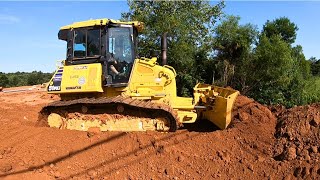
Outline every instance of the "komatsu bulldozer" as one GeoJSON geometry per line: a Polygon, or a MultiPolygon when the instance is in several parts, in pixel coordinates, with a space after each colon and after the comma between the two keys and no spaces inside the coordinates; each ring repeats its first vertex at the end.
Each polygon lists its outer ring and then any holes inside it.
{"type": "Polygon", "coordinates": [[[61,129],[88,131],[92,128],[97,128],[101,131],[175,131],[185,123],[193,123],[197,120],[207,119],[221,129],[227,128],[231,120],[231,113],[234,102],[239,92],[235,90],[200,83],[195,86],[193,97],[178,97],[176,90],[176,72],[174,68],[166,64],[166,49],[167,45],[166,36],[162,37],[162,66],[158,62],[156,57],[138,57],[138,34],[144,29],[144,24],[138,21],[126,22],[109,19],[99,19],[73,23],[61,28],[58,34],[60,40],[66,41],[67,45],[66,59],[57,64],[57,69],[46,87],[49,94],[59,94],[61,100],[49,104],[42,109],[39,116],[39,121],[44,122],[49,126],[61,129]]]}

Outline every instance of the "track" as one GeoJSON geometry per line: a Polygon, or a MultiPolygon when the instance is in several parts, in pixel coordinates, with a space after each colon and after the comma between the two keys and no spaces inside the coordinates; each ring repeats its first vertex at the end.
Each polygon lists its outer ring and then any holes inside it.
{"type": "Polygon", "coordinates": [[[51,103],[46,106],[40,111],[39,118],[39,124],[47,124],[48,116],[52,113],[56,113],[61,115],[65,117],[76,116],[86,116],[87,119],[94,118],[100,115],[106,115],[109,117],[107,119],[111,121],[118,121],[116,120],[122,117],[125,117],[130,120],[131,119],[143,118],[144,119],[164,118],[169,121],[169,131],[172,132],[177,130],[181,125],[179,122],[178,117],[176,111],[169,106],[164,104],[159,104],[148,101],[139,100],[130,98],[131,97],[115,96],[117,97],[107,98],[103,97],[99,98],[83,98],[74,100],[64,101],[58,101],[51,103]],[[123,112],[116,109],[120,105],[124,108],[123,112]],[[83,107],[87,108],[88,112],[83,113],[83,107]]]}

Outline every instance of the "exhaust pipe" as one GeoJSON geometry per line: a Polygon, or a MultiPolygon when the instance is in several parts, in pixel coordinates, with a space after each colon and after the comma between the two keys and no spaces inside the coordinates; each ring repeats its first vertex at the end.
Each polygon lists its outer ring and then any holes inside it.
{"type": "Polygon", "coordinates": [[[163,34],[161,40],[161,53],[162,61],[162,65],[166,65],[167,63],[167,32],[166,32],[164,33],[163,34]]]}

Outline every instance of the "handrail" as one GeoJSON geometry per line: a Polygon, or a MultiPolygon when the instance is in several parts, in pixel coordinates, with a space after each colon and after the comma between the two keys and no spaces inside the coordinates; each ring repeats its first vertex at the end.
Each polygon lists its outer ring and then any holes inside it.
{"type": "Polygon", "coordinates": [[[58,68],[64,66],[65,62],[64,61],[66,60],[57,60],[56,63],[56,67],[58,68]]]}
{"type": "Polygon", "coordinates": [[[172,66],[166,65],[162,66],[169,69],[172,71],[173,71],[174,75],[175,78],[176,76],[177,75],[175,70],[172,66]]]}

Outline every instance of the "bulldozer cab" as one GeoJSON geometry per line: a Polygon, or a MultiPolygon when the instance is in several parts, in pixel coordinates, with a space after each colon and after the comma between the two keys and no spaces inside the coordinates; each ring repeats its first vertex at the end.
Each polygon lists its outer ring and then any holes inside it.
{"type": "Polygon", "coordinates": [[[102,81],[104,86],[127,86],[133,65],[136,53],[135,54],[138,30],[134,23],[118,23],[108,20],[105,24],[101,23],[97,25],[97,23],[92,26],[87,26],[84,24],[73,27],[69,26],[60,30],[58,35],[59,39],[67,41],[67,57],[64,65],[75,65],[97,63],[102,63],[102,74],[103,72],[102,81]]]}

